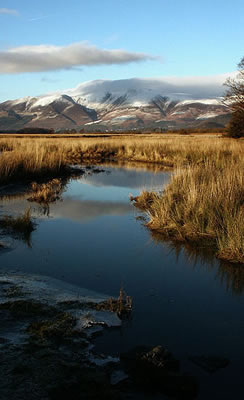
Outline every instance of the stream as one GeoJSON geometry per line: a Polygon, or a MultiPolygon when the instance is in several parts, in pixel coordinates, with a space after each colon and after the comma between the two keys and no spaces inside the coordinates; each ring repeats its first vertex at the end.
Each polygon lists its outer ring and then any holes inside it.
{"type": "Polygon", "coordinates": [[[50,205],[47,211],[39,204],[27,201],[28,195],[10,196],[0,199],[0,214],[18,215],[30,206],[36,223],[35,229],[27,240],[20,240],[16,237],[6,236],[1,238],[6,244],[6,249],[0,251],[0,274],[12,272],[47,276],[86,289],[109,296],[118,297],[121,287],[133,298],[133,311],[129,320],[123,321],[121,328],[109,330],[95,340],[95,347],[105,354],[116,356],[138,345],[156,346],[161,345],[170,350],[181,363],[181,369],[186,373],[196,376],[199,383],[198,400],[225,400],[242,398],[243,394],[244,318],[244,276],[243,267],[222,262],[204,249],[192,248],[165,242],[150,232],[145,226],[145,215],[133,206],[129,199],[129,195],[137,196],[142,189],[162,190],[171,177],[169,172],[153,172],[145,168],[125,167],[101,166],[94,172],[87,170],[83,176],[70,180],[66,185],[60,200],[50,205]],[[193,360],[195,356],[206,357],[214,356],[227,359],[230,364],[211,373],[193,360]]]}

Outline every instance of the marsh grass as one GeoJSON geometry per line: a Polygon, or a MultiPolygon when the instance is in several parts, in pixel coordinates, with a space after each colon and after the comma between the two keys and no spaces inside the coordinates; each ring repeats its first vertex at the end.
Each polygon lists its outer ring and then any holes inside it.
{"type": "Polygon", "coordinates": [[[0,154],[0,183],[5,183],[14,180],[25,179],[32,180],[47,177],[61,176],[59,174],[64,174],[70,164],[75,164],[87,162],[99,162],[112,161],[146,163],[156,164],[166,168],[172,168],[181,165],[185,165],[204,164],[210,160],[215,160],[216,164],[221,165],[228,159],[237,162],[244,156],[244,141],[237,143],[233,140],[213,137],[208,138],[185,136],[179,135],[173,138],[152,135],[147,137],[134,138],[134,136],[113,138],[84,138],[70,139],[24,138],[20,139],[18,138],[0,139],[0,147],[2,150],[0,154]]]}
{"type": "Polygon", "coordinates": [[[0,227],[4,232],[8,234],[12,234],[12,235],[22,239],[26,242],[28,246],[31,246],[30,241],[31,234],[35,229],[35,225],[32,220],[30,207],[29,209],[28,207],[22,215],[15,217],[9,215],[5,215],[0,218],[0,227]]]}
{"type": "Polygon", "coordinates": [[[161,232],[165,237],[184,242],[191,242],[197,244],[208,245],[214,247],[218,257],[224,259],[234,262],[239,262],[244,263],[244,167],[243,162],[236,164],[234,160],[217,165],[219,163],[209,161],[202,165],[193,165],[177,171],[172,177],[170,182],[161,194],[154,193],[148,194],[143,193],[138,197],[137,205],[148,212],[149,218],[147,225],[153,231],[161,232]]]}
{"type": "MultiPolygon", "coordinates": [[[[149,227],[181,241],[205,242],[215,247],[218,257],[237,262],[244,262],[244,256],[243,191],[244,179],[243,175],[244,167],[244,140],[237,141],[220,137],[197,137],[180,135],[173,137],[166,137],[162,135],[150,135],[137,138],[130,136],[114,138],[79,138],[75,139],[19,138],[0,139],[0,184],[15,180],[37,180],[47,176],[54,177],[65,173],[71,164],[110,162],[127,162],[157,165],[161,168],[173,168],[178,172],[173,175],[170,183],[162,194],[144,192],[137,200],[137,205],[148,210],[150,218],[149,227]]],[[[40,196],[43,200],[49,196],[48,192],[37,187],[36,193],[40,192],[40,196]]]]}
{"type": "Polygon", "coordinates": [[[33,182],[31,186],[32,187],[32,191],[31,195],[28,199],[28,201],[36,202],[42,204],[47,204],[55,202],[60,199],[60,196],[63,189],[63,185],[62,184],[61,179],[53,179],[49,181],[50,182],[40,184],[33,182]]]}
{"type": "Polygon", "coordinates": [[[152,191],[148,191],[144,190],[139,194],[141,195],[134,197],[131,194],[129,197],[131,202],[134,202],[134,205],[138,208],[142,210],[146,210],[150,209],[150,207],[158,197],[158,193],[152,191]]]}
{"type": "MultiPolygon", "coordinates": [[[[0,154],[0,183],[8,183],[14,180],[29,180],[52,176],[52,177],[64,171],[66,166],[61,148],[59,151],[57,145],[53,146],[43,142],[42,140],[31,141],[26,139],[20,140],[9,139],[9,144],[7,140],[7,143],[12,150],[4,151],[0,154]]],[[[3,139],[0,143],[0,146],[4,144],[3,139]]]]}
{"type": "Polygon", "coordinates": [[[95,307],[96,310],[102,311],[107,310],[111,312],[116,312],[119,317],[121,319],[129,317],[132,311],[132,297],[127,295],[123,288],[121,288],[120,291],[119,296],[117,299],[113,298],[109,298],[109,299],[99,303],[95,304],[91,304],[92,307],[95,307]]]}

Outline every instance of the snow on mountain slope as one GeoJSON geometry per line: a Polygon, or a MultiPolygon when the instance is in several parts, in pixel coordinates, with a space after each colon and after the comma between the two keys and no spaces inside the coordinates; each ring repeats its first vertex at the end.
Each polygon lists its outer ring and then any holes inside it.
{"type": "Polygon", "coordinates": [[[185,100],[181,101],[178,105],[182,106],[183,105],[187,105],[197,103],[209,105],[220,105],[221,103],[221,97],[214,99],[199,99],[185,100]]]}
{"type": "Polygon", "coordinates": [[[68,100],[62,96],[59,95],[59,94],[56,94],[52,95],[48,95],[39,97],[35,102],[31,105],[30,110],[39,107],[43,107],[47,106],[52,103],[56,101],[68,102],[68,100]]]}
{"type": "Polygon", "coordinates": [[[110,127],[114,126],[124,128],[154,126],[169,127],[189,125],[201,120],[215,118],[228,112],[221,102],[221,96],[223,92],[222,81],[213,83],[211,76],[207,81],[206,78],[196,80],[188,78],[147,79],[97,80],[82,83],[75,88],[56,92],[36,97],[28,97],[0,104],[0,129],[16,129],[23,126],[47,127],[55,129],[73,128],[78,129],[85,125],[90,127],[94,124],[110,127]]]}
{"type": "Polygon", "coordinates": [[[79,102],[90,107],[96,107],[102,104],[110,103],[121,97],[123,103],[138,107],[148,104],[153,98],[159,96],[168,97],[172,100],[180,101],[185,100],[213,98],[220,97],[223,93],[223,88],[222,84],[213,84],[211,80],[205,82],[197,83],[181,78],[179,78],[173,81],[168,78],[162,79],[147,79],[131,78],[133,79],[113,80],[98,80],[85,82],[77,86],[76,88],[67,90],[65,93],[69,95],[79,102]]]}

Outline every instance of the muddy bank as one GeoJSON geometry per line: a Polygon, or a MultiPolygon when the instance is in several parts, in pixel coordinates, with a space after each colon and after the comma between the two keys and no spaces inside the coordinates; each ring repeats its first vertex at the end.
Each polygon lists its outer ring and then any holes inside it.
{"type": "Polygon", "coordinates": [[[121,292],[116,304],[116,300],[46,277],[14,273],[0,275],[0,315],[1,319],[0,338],[0,360],[1,364],[0,385],[0,399],[23,399],[27,400],[42,399],[111,399],[124,399],[128,398],[163,399],[165,394],[182,399],[192,399],[196,397],[198,387],[194,378],[186,376],[180,372],[179,362],[165,349],[159,346],[153,349],[145,348],[115,357],[95,352],[93,342],[94,338],[106,329],[119,328],[123,318],[127,317],[129,311],[121,313],[121,307],[128,306],[128,297],[124,300],[121,292]]]}
{"type": "Polygon", "coordinates": [[[43,277],[13,274],[0,274],[0,313],[1,317],[0,340],[0,360],[1,364],[0,385],[0,399],[50,399],[63,398],[70,393],[69,398],[79,398],[78,394],[82,392],[82,398],[99,398],[112,398],[116,394],[110,385],[109,376],[112,372],[112,365],[117,364],[118,360],[111,357],[106,358],[93,352],[92,338],[106,327],[119,327],[121,322],[115,313],[107,311],[96,311],[96,304],[106,301],[106,296],[101,295],[71,286],[58,281],[43,277]]]}

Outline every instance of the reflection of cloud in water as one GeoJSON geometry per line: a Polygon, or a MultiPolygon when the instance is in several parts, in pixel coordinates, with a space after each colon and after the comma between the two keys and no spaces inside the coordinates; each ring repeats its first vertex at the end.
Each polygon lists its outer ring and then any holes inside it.
{"type": "Polygon", "coordinates": [[[93,185],[100,186],[116,186],[121,187],[136,188],[162,186],[168,182],[170,174],[166,172],[156,174],[150,171],[130,170],[121,168],[117,169],[113,168],[111,174],[107,174],[103,173],[99,174],[95,174],[81,178],[81,182],[85,182],[93,185]]]}
{"type": "Polygon", "coordinates": [[[96,201],[92,200],[82,201],[70,197],[66,197],[64,202],[59,202],[51,208],[51,216],[70,219],[76,221],[84,221],[95,218],[100,216],[111,215],[125,215],[132,212],[133,208],[129,203],[101,201],[96,201]]]}

